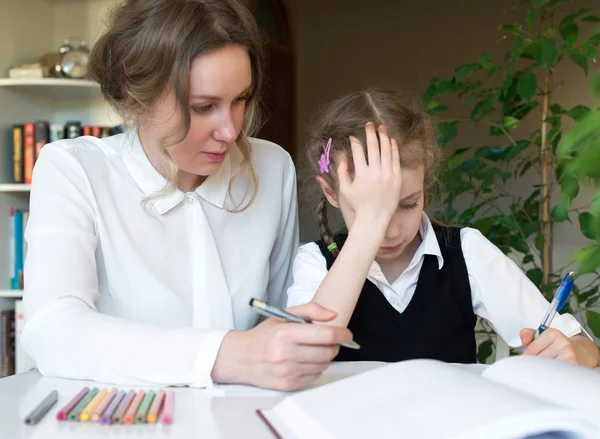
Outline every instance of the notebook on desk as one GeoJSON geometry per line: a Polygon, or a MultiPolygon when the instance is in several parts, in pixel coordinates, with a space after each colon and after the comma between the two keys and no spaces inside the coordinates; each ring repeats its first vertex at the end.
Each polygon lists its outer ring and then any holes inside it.
{"type": "Polygon", "coordinates": [[[539,357],[519,356],[504,359],[478,373],[473,373],[462,366],[430,360],[412,360],[388,365],[320,387],[289,395],[271,409],[257,411],[276,437],[284,439],[341,438],[386,438],[390,437],[476,439],[507,439],[532,437],[573,438],[590,439],[600,437],[600,370],[593,370],[539,357]]]}

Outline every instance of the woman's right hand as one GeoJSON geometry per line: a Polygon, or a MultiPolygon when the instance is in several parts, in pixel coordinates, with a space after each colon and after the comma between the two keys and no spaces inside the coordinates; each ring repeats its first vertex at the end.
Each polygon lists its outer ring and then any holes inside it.
{"type": "MultiPolygon", "coordinates": [[[[283,322],[275,319],[269,319],[247,331],[230,331],[224,338],[212,372],[213,381],[222,382],[234,382],[250,384],[264,388],[288,391],[305,387],[318,378],[338,353],[340,343],[352,341],[352,333],[346,328],[317,324],[304,324],[283,322]]],[[[334,318],[337,314],[314,303],[300,306],[289,308],[288,311],[316,322],[325,322],[334,318]]]]}
{"type": "Polygon", "coordinates": [[[381,125],[378,129],[380,142],[378,141],[374,124],[370,122],[365,125],[367,144],[367,150],[368,164],[365,158],[363,145],[354,137],[350,137],[354,167],[354,179],[350,177],[348,169],[348,158],[343,156],[338,167],[338,176],[341,194],[346,200],[355,213],[355,218],[363,218],[368,222],[382,219],[386,227],[391,217],[398,207],[402,185],[402,179],[398,145],[396,139],[390,139],[386,126],[381,125]]]}

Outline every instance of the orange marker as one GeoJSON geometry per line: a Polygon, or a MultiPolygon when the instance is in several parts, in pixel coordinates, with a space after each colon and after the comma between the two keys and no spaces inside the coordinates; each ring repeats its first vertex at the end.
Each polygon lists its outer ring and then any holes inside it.
{"type": "Polygon", "coordinates": [[[137,410],[139,406],[145,395],[145,391],[142,390],[138,391],[127,410],[123,418],[123,422],[127,424],[133,423],[137,410]]]}

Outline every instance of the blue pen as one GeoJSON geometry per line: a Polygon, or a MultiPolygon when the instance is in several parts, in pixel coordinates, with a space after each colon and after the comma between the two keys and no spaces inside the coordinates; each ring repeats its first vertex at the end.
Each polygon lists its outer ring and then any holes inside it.
{"type": "Polygon", "coordinates": [[[556,314],[563,308],[571,294],[574,284],[574,272],[570,271],[564,278],[556,292],[554,297],[538,329],[534,335],[534,339],[535,339],[550,326],[551,323],[556,314]]]}

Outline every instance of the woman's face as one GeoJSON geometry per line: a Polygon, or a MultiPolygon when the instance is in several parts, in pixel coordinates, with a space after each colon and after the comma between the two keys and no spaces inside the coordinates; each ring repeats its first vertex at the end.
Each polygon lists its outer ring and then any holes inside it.
{"type": "MultiPolygon", "coordinates": [[[[168,148],[167,152],[180,170],[179,181],[192,178],[199,184],[208,176],[217,172],[241,132],[244,120],[246,101],[250,96],[252,85],[252,73],[249,55],[245,49],[235,44],[196,57],[191,64],[190,73],[190,90],[189,103],[191,120],[190,129],[185,139],[180,143],[168,148]]],[[[150,135],[152,139],[161,139],[177,126],[180,120],[173,92],[169,90],[155,102],[153,117],[145,121],[144,128],[150,135]]],[[[142,143],[146,146],[142,137],[142,143]]]]}

